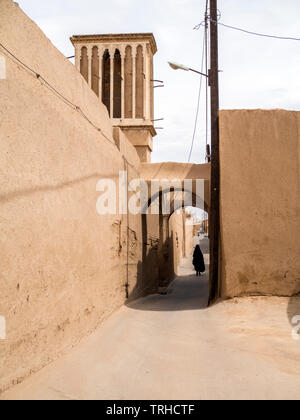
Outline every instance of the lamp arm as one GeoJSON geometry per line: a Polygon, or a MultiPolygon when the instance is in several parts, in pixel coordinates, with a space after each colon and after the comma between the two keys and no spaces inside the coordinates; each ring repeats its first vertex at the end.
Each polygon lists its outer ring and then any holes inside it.
{"type": "Polygon", "coordinates": [[[209,76],[208,75],[198,71],[191,68],[189,68],[189,70],[196,73],[206,77],[208,78],[209,76]]]}

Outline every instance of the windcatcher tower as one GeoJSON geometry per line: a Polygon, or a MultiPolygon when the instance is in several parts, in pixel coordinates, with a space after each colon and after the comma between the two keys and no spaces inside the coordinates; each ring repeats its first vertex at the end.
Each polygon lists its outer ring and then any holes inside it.
{"type": "Polygon", "coordinates": [[[153,125],[154,115],[154,102],[153,57],[157,51],[155,39],[152,33],[140,33],[138,34],[86,35],[73,36],[71,40],[75,48],[75,65],[92,89],[99,97],[106,106],[114,126],[120,127],[125,133],[136,149],[142,162],[150,162],[153,145],[153,137],[157,134],[153,125]]]}

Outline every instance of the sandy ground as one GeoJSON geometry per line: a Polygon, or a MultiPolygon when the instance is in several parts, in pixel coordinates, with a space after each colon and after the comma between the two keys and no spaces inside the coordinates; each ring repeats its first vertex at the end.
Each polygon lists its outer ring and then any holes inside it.
{"type": "Polygon", "coordinates": [[[300,312],[300,298],[248,298],[222,302],[210,308],[206,308],[208,285],[208,275],[198,278],[192,273],[191,258],[182,263],[180,275],[172,284],[170,293],[166,296],[153,295],[123,307],[102,324],[96,332],[81,342],[72,352],[58,360],[1,396],[1,399],[49,399],[53,400],[106,399],[258,399],[300,399],[300,341],[292,338],[291,317],[300,312]]]}

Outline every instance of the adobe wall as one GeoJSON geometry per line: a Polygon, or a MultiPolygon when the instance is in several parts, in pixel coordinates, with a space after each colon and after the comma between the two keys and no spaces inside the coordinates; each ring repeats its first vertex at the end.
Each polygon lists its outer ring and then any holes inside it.
{"type": "Polygon", "coordinates": [[[201,230],[202,226],[202,224],[196,224],[198,225],[194,225],[194,229],[193,232],[194,236],[197,236],[199,231],[201,230]]]}
{"type": "Polygon", "coordinates": [[[278,295],[289,296],[300,293],[300,243],[299,239],[300,225],[299,211],[300,207],[300,113],[277,110],[266,111],[260,110],[238,110],[236,111],[221,111],[220,118],[221,196],[221,230],[222,252],[222,297],[229,297],[247,295],[278,295]]]}
{"type": "Polygon", "coordinates": [[[189,257],[193,254],[194,250],[195,243],[194,234],[194,226],[191,224],[187,224],[186,229],[186,256],[189,257]]]}
{"type": "MultiPolygon", "coordinates": [[[[96,203],[100,193],[96,191],[97,182],[103,178],[118,180],[119,171],[125,170],[123,153],[130,163],[129,178],[139,177],[138,165],[140,161],[134,148],[124,136],[115,132],[118,148],[114,141],[112,126],[105,107],[72,64],[57,50],[34,23],[10,0],[0,0],[0,40],[7,48],[51,83],[57,90],[82,109],[91,121],[105,133],[107,139],[81,116],[77,110],[63,101],[37,77],[12,60],[0,48],[0,54],[6,58],[7,78],[0,81],[1,88],[0,105],[1,112],[0,197],[0,315],[5,316],[7,325],[7,339],[0,342],[0,391],[42,367],[72,346],[84,336],[95,329],[97,325],[125,302],[127,280],[129,296],[136,287],[142,258],[141,216],[111,215],[99,216],[96,211],[96,203]],[[127,253],[129,266],[127,279],[127,253]]],[[[142,283],[135,296],[144,288],[142,283]]]]}
{"type": "Polygon", "coordinates": [[[173,262],[174,274],[178,275],[178,270],[179,266],[184,254],[185,248],[185,238],[183,224],[183,215],[174,213],[171,217],[169,226],[170,236],[172,241],[173,253],[173,262]]]}
{"type": "Polygon", "coordinates": [[[170,233],[169,234],[172,241],[173,251],[173,266],[176,275],[180,274],[178,270],[181,263],[184,258],[190,258],[193,252],[194,245],[193,226],[194,225],[186,223],[186,217],[182,214],[178,214],[174,213],[170,219],[169,229],[170,233]]]}

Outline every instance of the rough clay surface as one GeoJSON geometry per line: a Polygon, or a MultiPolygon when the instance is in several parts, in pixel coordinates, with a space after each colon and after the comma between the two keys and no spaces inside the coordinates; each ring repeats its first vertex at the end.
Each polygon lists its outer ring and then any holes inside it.
{"type": "Polygon", "coordinates": [[[291,296],[300,293],[300,242],[299,238],[300,226],[300,112],[295,112],[280,110],[230,110],[221,112],[220,119],[221,199],[221,228],[223,277],[222,292],[223,297],[230,297],[248,295],[262,295],[291,296]]]}
{"type": "MultiPolygon", "coordinates": [[[[0,342],[0,390],[8,387],[49,363],[92,331],[126,300],[125,285],[127,278],[127,241],[129,241],[129,293],[133,291],[137,283],[138,265],[141,259],[141,222],[139,217],[131,216],[129,221],[124,215],[98,216],[96,205],[100,193],[95,190],[98,180],[105,178],[118,180],[119,172],[124,170],[123,154],[137,167],[140,162],[132,145],[122,136],[122,155],[114,143],[112,126],[106,110],[75,68],[51,43],[34,23],[11,0],[0,0],[0,41],[20,59],[34,69],[67,98],[80,107],[93,122],[103,130],[108,140],[85,120],[74,108],[63,101],[31,73],[6,55],[6,79],[1,80],[0,143],[0,191],[0,315],[6,317],[7,339],[0,342]],[[127,238],[127,223],[131,232],[127,238]]],[[[131,168],[129,178],[137,178],[138,168],[131,168]]]]}
{"type": "Polygon", "coordinates": [[[300,298],[249,298],[227,301],[207,309],[207,276],[198,278],[193,275],[189,257],[180,268],[180,275],[171,286],[171,291],[167,296],[153,295],[121,308],[94,333],[69,354],[51,365],[2,396],[2,399],[56,399],[60,400],[77,399],[290,399],[300,399],[300,341],[292,341],[290,317],[300,309],[300,298]]]}

